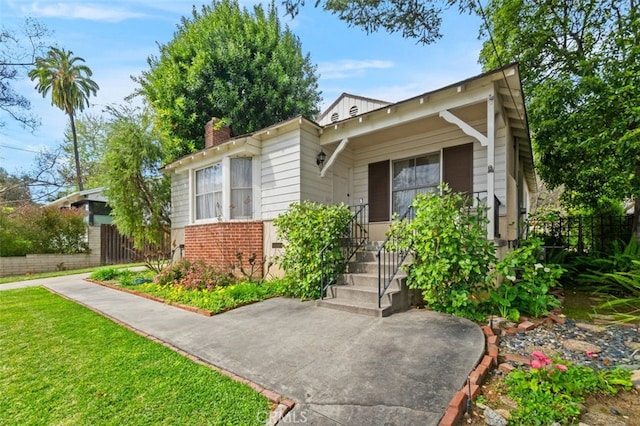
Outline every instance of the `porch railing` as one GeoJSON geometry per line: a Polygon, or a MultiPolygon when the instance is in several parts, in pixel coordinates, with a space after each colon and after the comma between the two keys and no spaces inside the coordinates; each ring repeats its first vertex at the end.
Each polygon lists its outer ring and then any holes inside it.
{"type": "MultiPolygon", "coordinates": [[[[411,251],[411,247],[403,247],[400,240],[396,237],[389,234],[378,249],[376,256],[378,260],[378,308],[381,308],[382,299],[397,273],[411,251]]],[[[403,214],[397,221],[406,221],[410,224],[415,217],[415,210],[412,204],[403,214]]]]}
{"type": "Polygon", "coordinates": [[[368,230],[366,222],[366,212],[367,204],[349,207],[353,210],[351,218],[342,231],[339,237],[339,244],[342,255],[342,263],[339,268],[332,268],[335,273],[327,273],[328,263],[334,261],[326,258],[327,253],[334,244],[330,243],[324,246],[319,253],[321,273],[321,291],[320,296],[322,300],[325,297],[327,289],[333,284],[337,282],[338,275],[344,271],[348,263],[358,250],[365,245],[368,238],[368,230]]]}

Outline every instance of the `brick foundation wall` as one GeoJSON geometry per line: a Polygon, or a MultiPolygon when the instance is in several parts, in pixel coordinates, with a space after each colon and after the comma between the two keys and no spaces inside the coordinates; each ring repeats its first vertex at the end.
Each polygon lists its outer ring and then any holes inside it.
{"type": "MultiPolygon", "coordinates": [[[[194,225],[185,227],[185,247],[184,258],[193,261],[202,260],[206,263],[218,267],[223,271],[231,271],[231,265],[238,264],[237,253],[241,252],[243,256],[242,265],[248,274],[252,269],[247,259],[256,252],[256,265],[253,277],[258,278],[262,277],[263,271],[260,265],[263,258],[263,223],[258,221],[250,222],[228,222],[198,225],[194,225]]],[[[235,272],[239,275],[240,271],[235,272]]]]}

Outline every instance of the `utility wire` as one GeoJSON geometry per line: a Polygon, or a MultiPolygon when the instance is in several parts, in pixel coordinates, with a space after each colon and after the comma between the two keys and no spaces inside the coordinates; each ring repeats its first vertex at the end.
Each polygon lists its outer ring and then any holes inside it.
{"type": "Polygon", "coordinates": [[[35,151],[22,148],[20,148],[0,143],[0,147],[21,151],[32,153],[39,154],[42,152],[40,151],[35,151]]]}
{"type": "MultiPolygon", "coordinates": [[[[526,121],[523,116],[514,98],[513,93],[506,76],[503,62],[497,49],[495,41],[492,34],[492,30],[485,13],[480,0],[477,0],[478,7],[480,11],[482,19],[487,30],[492,47],[502,73],[506,85],[509,90],[510,97],[513,103],[519,118],[521,120],[526,123],[526,121]]],[[[520,93],[522,97],[524,103],[524,94],[520,93]]]]}

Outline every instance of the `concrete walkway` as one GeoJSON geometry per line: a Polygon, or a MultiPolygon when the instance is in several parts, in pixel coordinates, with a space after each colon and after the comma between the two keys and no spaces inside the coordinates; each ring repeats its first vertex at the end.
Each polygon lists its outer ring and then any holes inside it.
{"type": "Polygon", "coordinates": [[[283,420],[284,424],[300,423],[318,425],[437,425],[453,396],[463,385],[468,375],[483,355],[485,337],[478,326],[466,320],[423,310],[415,310],[380,319],[316,307],[314,303],[278,298],[236,309],[220,315],[206,317],[126,293],[96,285],[83,280],[86,274],[0,285],[0,290],[37,285],[42,285],[73,300],[80,302],[218,366],[296,401],[296,406],[283,420]]]}

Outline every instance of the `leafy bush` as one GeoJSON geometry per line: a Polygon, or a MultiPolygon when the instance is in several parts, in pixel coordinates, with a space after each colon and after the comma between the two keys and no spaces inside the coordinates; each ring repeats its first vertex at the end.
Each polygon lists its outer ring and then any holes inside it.
{"type": "Polygon", "coordinates": [[[234,282],[234,278],[228,274],[223,273],[219,271],[213,266],[207,265],[201,260],[194,262],[184,260],[168,266],[154,278],[156,283],[163,286],[170,286],[168,285],[179,286],[191,290],[211,290],[217,287],[221,287],[229,285],[234,282]]]}
{"type": "Polygon", "coordinates": [[[414,255],[413,262],[408,272],[407,284],[411,289],[421,289],[425,301],[435,310],[473,319],[477,319],[483,316],[479,309],[478,293],[485,290],[491,281],[490,267],[495,262],[495,249],[493,243],[487,240],[486,231],[486,208],[480,207],[476,209],[468,207],[467,200],[462,194],[454,193],[444,183],[440,188],[441,194],[432,193],[420,194],[414,199],[415,217],[410,223],[396,222],[392,225],[390,232],[398,238],[402,246],[412,248],[414,255]]]}
{"type": "Polygon", "coordinates": [[[117,268],[109,266],[110,267],[106,267],[100,268],[92,273],[89,278],[99,281],[110,281],[115,279],[118,277],[119,271],[117,268]]]}
{"type": "Polygon", "coordinates": [[[542,240],[534,238],[523,241],[522,246],[508,253],[495,267],[497,274],[501,275],[503,279],[499,286],[488,291],[490,296],[487,302],[491,307],[496,307],[502,316],[517,321],[521,312],[536,316],[546,315],[551,309],[560,305],[559,300],[547,292],[559,284],[559,279],[564,271],[559,265],[549,264],[543,264],[538,261],[542,252],[542,240]]]}
{"type": "Polygon", "coordinates": [[[632,385],[629,371],[620,369],[608,370],[597,372],[588,367],[572,365],[557,358],[554,362],[539,352],[534,352],[530,370],[518,369],[510,373],[505,380],[508,396],[518,403],[518,409],[511,411],[510,422],[521,425],[531,425],[550,424],[557,422],[564,424],[569,424],[577,420],[580,414],[580,405],[584,400],[586,394],[596,393],[617,394],[619,386],[629,390],[632,385]]]}
{"type": "Polygon", "coordinates": [[[332,276],[343,271],[343,257],[339,244],[339,238],[351,217],[351,213],[348,207],[344,205],[325,205],[308,201],[304,201],[300,203],[293,203],[287,212],[277,217],[274,221],[277,231],[278,238],[284,241],[284,253],[277,259],[285,272],[288,285],[287,294],[304,299],[314,299],[320,297],[320,288],[323,276],[332,276]],[[326,263],[322,270],[320,263],[319,253],[326,245],[330,245],[324,256],[326,263]]]}
{"type": "Polygon", "coordinates": [[[24,205],[11,211],[0,209],[0,256],[23,256],[27,254],[45,254],[49,253],[72,254],[86,252],[88,247],[85,241],[86,225],[84,221],[85,212],[76,208],[62,210],[52,207],[46,207],[42,208],[34,205],[24,205]]]}

